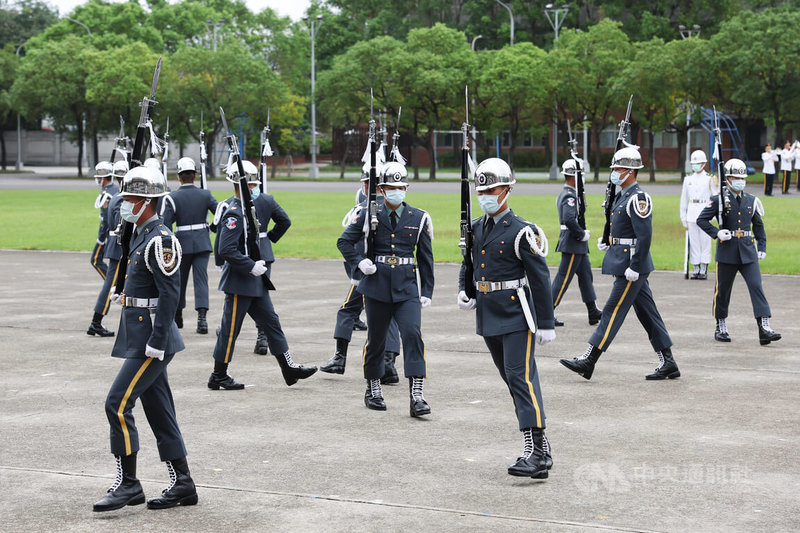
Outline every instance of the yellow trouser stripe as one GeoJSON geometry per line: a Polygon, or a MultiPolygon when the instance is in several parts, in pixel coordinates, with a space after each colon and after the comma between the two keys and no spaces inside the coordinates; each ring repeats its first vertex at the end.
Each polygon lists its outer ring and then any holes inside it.
{"type": "Polygon", "coordinates": [[[106,302],[103,309],[102,314],[104,316],[107,314],[110,303],[110,299],[111,291],[115,288],[117,280],[119,269],[119,262],[115,269],[114,274],[109,292],[107,295],[106,302]]]}
{"type": "Polygon", "coordinates": [[[234,294],[233,302],[232,307],[231,322],[228,341],[226,349],[226,353],[224,362],[228,363],[230,359],[232,343],[233,343],[236,320],[237,307],[238,299],[238,295],[234,294]]]}
{"type": "Polygon", "coordinates": [[[532,341],[532,332],[528,329],[528,335],[526,353],[526,361],[525,380],[527,384],[534,409],[536,413],[536,428],[542,428],[541,411],[536,398],[531,380],[530,379],[530,364],[532,341]]]}
{"type": "MultiPolygon", "coordinates": [[[[95,269],[96,269],[103,279],[107,278],[106,277],[106,276],[99,267],[98,264],[98,257],[104,246],[105,245],[98,245],[94,256],[92,260],[92,264],[95,269]]],[[[102,259],[100,259],[101,263],[102,259]]]]}
{"type": "Polygon", "coordinates": [[[353,291],[355,288],[356,287],[351,284],[351,287],[345,300],[341,307],[343,310],[351,298],[353,291]]]}
{"type": "Polygon", "coordinates": [[[631,286],[632,282],[628,281],[625,289],[612,314],[608,325],[604,335],[601,341],[597,347],[601,351],[609,334],[615,319],[617,313],[629,290],[631,286]]]}
{"type": "Polygon", "coordinates": [[[575,254],[571,254],[570,263],[569,261],[568,269],[563,282],[560,290],[554,303],[554,308],[557,307],[563,295],[563,293],[567,285],[570,275],[575,256],[575,254]]]}
{"type": "Polygon", "coordinates": [[[719,271],[718,262],[716,262],[715,283],[715,289],[712,308],[712,317],[716,317],[717,300],[719,292],[719,271]]]}
{"type": "Polygon", "coordinates": [[[124,410],[128,400],[137,382],[153,360],[153,358],[147,358],[135,375],[125,393],[117,413],[118,418],[124,437],[126,456],[132,454],[129,432],[124,417],[124,410]]]}

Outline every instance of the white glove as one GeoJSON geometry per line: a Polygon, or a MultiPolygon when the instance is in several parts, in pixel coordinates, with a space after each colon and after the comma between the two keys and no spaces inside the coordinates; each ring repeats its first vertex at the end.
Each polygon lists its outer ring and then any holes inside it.
{"type": "Polygon", "coordinates": [[[757,254],[758,260],[762,260],[765,259],[766,255],[766,252],[758,251],[757,254]]]}
{"type": "Polygon", "coordinates": [[[250,272],[251,275],[258,277],[262,275],[267,272],[267,268],[264,260],[256,261],[253,267],[250,272]]]}
{"type": "Polygon", "coordinates": [[[147,344],[145,350],[145,355],[149,358],[159,359],[159,361],[163,361],[165,353],[163,350],[159,350],[154,348],[147,344]]]}
{"type": "Polygon", "coordinates": [[[629,268],[627,268],[624,273],[625,277],[628,281],[635,282],[639,279],[639,273],[629,268]]]}
{"type": "Polygon", "coordinates": [[[732,237],[730,230],[726,229],[722,229],[718,231],[718,233],[717,238],[722,242],[730,240],[732,237]]]}
{"type": "Polygon", "coordinates": [[[598,249],[602,252],[607,252],[609,248],[609,246],[603,242],[603,241],[602,237],[599,237],[597,245],[598,249]]]}
{"type": "Polygon", "coordinates": [[[683,218],[682,217],[681,222],[683,226],[683,227],[688,229],[688,223],[687,219],[683,218]]]}
{"type": "Polygon", "coordinates": [[[581,242],[587,242],[590,238],[590,231],[588,230],[584,230],[584,233],[582,239],[581,237],[581,242]]]}
{"type": "Polygon", "coordinates": [[[112,286],[109,293],[109,299],[111,303],[120,303],[121,299],[120,295],[119,295],[115,292],[117,287],[113,286],[112,286]]]}
{"type": "Polygon", "coordinates": [[[537,329],[535,336],[537,344],[542,345],[546,344],[556,339],[556,333],[554,329],[547,329],[545,330],[541,329],[537,329]]]}
{"type": "Polygon", "coordinates": [[[457,299],[457,304],[459,308],[466,311],[474,309],[476,306],[476,300],[467,296],[466,292],[462,290],[459,293],[457,299]]]}
{"type": "Polygon", "coordinates": [[[427,297],[423,296],[420,296],[419,299],[422,309],[430,306],[431,304],[431,299],[427,297]]]}
{"type": "Polygon", "coordinates": [[[350,280],[351,285],[354,286],[358,286],[360,280],[352,278],[350,280]]]}
{"type": "Polygon", "coordinates": [[[374,274],[377,270],[377,268],[371,259],[366,258],[359,262],[358,267],[361,272],[366,275],[370,275],[374,274]]]}

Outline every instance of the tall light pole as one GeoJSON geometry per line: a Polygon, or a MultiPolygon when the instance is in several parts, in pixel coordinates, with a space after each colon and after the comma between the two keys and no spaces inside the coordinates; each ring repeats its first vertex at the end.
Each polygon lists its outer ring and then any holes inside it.
{"type": "MultiPolygon", "coordinates": [[[[687,127],[684,171],[688,174],[692,171],[690,158],[691,140],[689,125],[690,123],[690,115],[691,115],[689,102],[687,100],[686,105],[686,125],[687,127]]],[[[688,28],[684,25],[679,25],[678,29],[681,36],[684,40],[690,37],[699,36],[701,27],[695,23],[692,28],[688,28]]]]}
{"type": "MultiPolygon", "coordinates": [[[[476,130],[474,123],[473,122],[471,134],[472,138],[472,157],[473,161],[477,161],[476,130]]],[[[476,41],[483,37],[482,35],[478,35],[473,38],[471,46],[472,51],[475,52],[476,50],[476,41]]],[[[474,92],[471,101],[471,105],[473,111],[475,106],[474,92]]]]}
{"type": "MultiPolygon", "coordinates": [[[[556,7],[552,4],[547,4],[544,11],[549,22],[554,31],[554,47],[558,40],[560,26],[564,23],[564,18],[569,9],[569,4],[565,3],[560,7],[556,7]]],[[[558,178],[559,170],[557,159],[558,136],[557,115],[557,106],[554,110],[553,124],[552,143],[552,156],[551,165],[549,173],[549,180],[555,180],[558,178]]]]}
{"type": "MultiPolygon", "coordinates": [[[[23,169],[22,154],[21,126],[21,117],[19,111],[17,114],[17,156],[16,160],[15,169],[19,171],[23,169]]],[[[16,50],[16,55],[19,59],[20,52],[26,43],[22,43],[16,50]]]]}
{"type": "Polygon", "coordinates": [[[304,18],[309,24],[309,33],[311,41],[311,157],[310,178],[318,178],[318,172],[316,156],[317,149],[316,140],[316,119],[315,96],[315,39],[323,16],[318,14],[316,18],[304,18]]]}
{"type": "Polygon", "coordinates": [[[497,3],[503,7],[509,12],[510,22],[510,45],[514,45],[514,30],[515,28],[513,11],[510,2],[506,3],[500,0],[496,0],[497,3]]]}
{"type": "Polygon", "coordinates": [[[87,32],[89,36],[91,36],[91,32],[87,25],[82,22],[79,21],[70,17],[67,16],[64,18],[83,27],[87,32]]]}
{"type": "MultiPolygon", "coordinates": [[[[90,171],[90,166],[88,162],[88,157],[86,145],[86,123],[85,112],[82,117],[82,151],[83,157],[81,162],[81,166],[86,165],[88,174],[90,171]]],[[[87,32],[87,33],[91,39],[91,32],[87,25],[77,20],[67,16],[66,19],[83,27],[87,32]]]]}
{"type": "Polygon", "coordinates": [[[217,52],[217,31],[218,27],[223,27],[226,21],[226,18],[221,18],[217,19],[209,19],[206,21],[207,25],[213,27],[213,52],[217,52]]]}

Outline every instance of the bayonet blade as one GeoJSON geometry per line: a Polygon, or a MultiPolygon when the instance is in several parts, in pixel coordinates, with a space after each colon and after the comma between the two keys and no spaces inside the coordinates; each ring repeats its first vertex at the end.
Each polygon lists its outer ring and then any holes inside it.
{"type": "Polygon", "coordinates": [[[229,131],[226,119],[223,108],[220,106],[219,110],[220,110],[221,119],[223,126],[224,132],[226,137],[229,136],[229,131]]]}
{"type": "Polygon", "coordinates": [[[169,126],[170,120],[169,116],[168,116],[166,124],[165,137],[166,138],[168,137],[169,133],[169,126]]]}
{"type": "Polygon", "coordinates": [[[155,70],[152,83],[150,96],[150,100],[154,100],[156,94],[156,90],[160,74],[160,71],[162,63],[162,59],[163,58],[159,57],[155,70]]]}
{"type": "Polygon", "coordinates": [[[467,124],[469,124],[469,101],[468,90],[468,86],[469,85],[465,86],[465,107],[466,111],[465,122],[467,124]]]}
{"type": "Polygon", "coordinates": [[[121,140],[122,139],[124,138],[124,120],[122,116],[120,114],[119,120],[120,118],[120,132],[119,136],[121,140]]]}
{"type": "Polygon", "coordinates": [[[271,107],[268,107],[268,112],[267,123],[266,128],[268,133],[270,130],[270,125],[271,111],[271,107]]]}

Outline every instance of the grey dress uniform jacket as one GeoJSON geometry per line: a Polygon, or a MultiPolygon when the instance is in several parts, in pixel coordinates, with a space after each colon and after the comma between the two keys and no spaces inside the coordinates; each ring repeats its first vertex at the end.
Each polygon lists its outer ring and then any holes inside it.
{"type": "Polygon", "coordinates": [[[556,251],[561,252],[575,254],[589,254],[588,243],[581,240],[584,234],[584,229],[578,224],[578,202],[576,189],[570,186],[565,185],[557,199],[557,205],[560,223],[560,233],[556,251]]]}
{"type": "Polygon", "coordinates": [[[121,260],[122,250],[116,231],[120,223],[120,209],[123,198],[123,194],[116,194],[109,202],[106,219],[109,230],[109,238],[106,243],[104,251],[104,258],[117,261],[121,260]]]}
{"type": "MultiPolygon", "coordinates": [[[[518,235],[527,227],[538,233],[536,227],[514,214],[510,208],[508,213],[493,227],[489,234],[485,234],[486,216],[471,221],[474,233],[473,258],[475,280],[465,280],[463,263],[459,278],[459,290],[464,290],[465,284],[483,281],[502,282],[526,278],[529,284],[524,289],[536,326],[541,329],[554,329],[554,315],[549,273],[545,258],[533,252],[525,236],[520,239],[519,246],[520,259],[516,255],[515,244],[518,235]],[[533,292],[538,296],[533,298],[533,292]]],[[[479,289],[476,293],[476,334],[483,336],[498,336],[529,329],[516,290],[508,289],[482,293],[479,289]]]]}
{"type": "Polygon", "coordinates": [[[184,349],[184,344],[174,319],[179,300],[180,278],[178,271],[178,251],[173,246],[173,235],[159,217],[155,217],[144,225],[137,228],[132,240],[124,287],[124,299],[158,299],[155,308],[124,306],[119,327],[119,332],[111,356],[123,358],[145,358],[145,346],[148,345],[169,355],[184,349]],[[150,244],[153,240],[161,240],[164,260],[168,263],[174,259],[175,263],[165,271],[159,266],[156,256],[157,250],[156,243],[150,244]]]}
{"type": "MultiPolygon", "coordinates": [[[[745,264],[757,262],[757,251],[766,252],[766,235],[760,212],[763,212],[758,198],[743,191],[739,201],[735,195],[731,193],[731,210],[724,218],[723,226],[732,232],[733,238],[727,241],[717,243],[716,258],[717,262],[732,264],[745,264]]],[[[697,225],[710,236],[716,240],[719,229],[711,224],[711,220],[718,216],[719,195],[715,195],[698,217],[697,225]]]]}
{"type": "MultiPolygon", "coordinates": [[[[386,302],[399,302],[411,299],[418,299],[421,295],[432,299],[434,284],[434,265],[431,240],[432,228],[428,214],[423,210],[410,206],[404,202],[404,208],[395,229],[392,229],[387,206],[383,205],[377,207],[378,226],[374,233],[375,255],[408,259],[416,259],[416,264],[391,264],[391,258],[384,262],[375,261],[377,269],[375,274],[362,277],[358,285],[358,291],[366,297],[386,302]],[[421,287],[417,285],[417,272],[418,270],[421,287]]],[[[363,208],[360,213],[338,239],[337,246],[345,259],[354,270],[358,270],[358,265],[365,257],[364,247],[355,246],[363,241],[363,218],[369,212],[363,208]]]]}
{"type": "Polygon", "coordinates": [[[611,218],[611,235],[612,243],[604,258],[602,265],[602,273],[618,276],[624,276],[627,267],[640,274],[647,274],[654,270],[652,259],[649,251],[652,238],[652,214],[650,197],[635,183],[615,196],[611,218]],[[645,214],[644,218],[639,213],[645,214]]]}
{"type": "Polygon", "coordinates": [[[249,274],[255,264],[254,260],[250,258],[246,248],[246,240],[245,221],[242,210],[241,200],[235,196],[226,200],[228,207],[221,219],[217,231],[216,248],[215,252],[224,263],[218,289],[226,293],[255,297],[261,297],[264,293],[264,281],[260,278],[249,274]]]}
{"type": "Polygon", "coordinates": [[[271,244],[277,242],[284,235],[291,225],[291,221],[289,216],[277,202],[272,195],[261,193],[254,201],[258,219],[261,225],[258,237],[261,257],[267,264],[275,261],[271,244]],[[273,228],[267,231],[267,225],[271,219],[274,223],[273,228]]]}
{"type": "Polygon", "coordinates": [[[97,242],[100,244],[106,243],[109,230],[114,228],[109,228],[107,214],[109,205],[107,205],[107,201],[110,204],[111,199],[120,192],[119,186],[113,180],[110,184],[102,188],[102,192],[98,196],[94,205],[100,209],[99,217],[100,221],[98,232],[97,242]]]}
{"type": "Polygon", "coordinates": [[[184,254],[193,254],[212,251],[207,221],[208,213],[215,213],[217,202],[210,191],[199,188],[192,184],[183,184],[175,191],[166,196],[163,201],[161,215],[166,226],[171,228],[174,222],[176,226],[175,233],[180,240],[184,254]]]}

